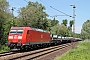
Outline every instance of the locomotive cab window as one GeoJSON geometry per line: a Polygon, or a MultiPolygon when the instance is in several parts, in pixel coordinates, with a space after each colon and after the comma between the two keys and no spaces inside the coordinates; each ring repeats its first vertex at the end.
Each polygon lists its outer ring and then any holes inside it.
{"type": "Polygon", "coordinates": [[[23,32],[23,30],[17,30],[17,34],[22,34],[23,32]]]}
{"type": "Polygon", "coordinates": [[[12,30],[11,29],[10,34],[16,34],[16,30],[12,30]]]}
{"type": "Polygon", "coordinates": [[[12,30],[11,29],[10,34],[22,34],[23,32],[23,30],[12,30]]]}

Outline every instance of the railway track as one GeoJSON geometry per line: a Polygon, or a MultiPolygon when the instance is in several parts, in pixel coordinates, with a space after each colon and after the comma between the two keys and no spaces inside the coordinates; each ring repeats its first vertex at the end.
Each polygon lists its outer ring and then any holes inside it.
{"type": "Polygon", "coordinates": [[[0,53],[1,54],[8,53],[10,52],[4,52],[0,53]]]}
{"type": "Polygon", "coordinates": [[[27,52],[23,52],[19,53],[13,52],[8,53],[0,54],[0,60],[2,59],[3,60],[3,59],[6,60],[10,60],[8,59],[15,60],[33,60],[48,54],[59,50],[72,45],[70,44],[72,43],[66,43],[68,44],[64,44],[56,46],[45,48],[37,50],[27,52]]]}
{"type": "Polygon", "coordinates": [[[17,54],[14,52],[3,52],[5,53],[0,53],[0,57],[9,55],[13,54],[17,54]]]}

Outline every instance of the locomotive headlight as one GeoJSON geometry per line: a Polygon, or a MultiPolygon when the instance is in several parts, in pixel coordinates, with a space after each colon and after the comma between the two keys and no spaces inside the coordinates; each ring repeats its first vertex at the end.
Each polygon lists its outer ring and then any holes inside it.
{"type": "Polygon", "coordinates": [[[9,39],[13,39],[13,36],[9,36],[9,39]]]}
{"type": "Polygon", "coordinates": [[[18,36],[18,39],[22,39],[22,36],[18,36]]]}

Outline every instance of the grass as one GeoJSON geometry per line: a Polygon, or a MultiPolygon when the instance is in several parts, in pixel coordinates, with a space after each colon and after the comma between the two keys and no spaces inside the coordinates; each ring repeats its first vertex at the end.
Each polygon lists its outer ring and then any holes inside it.
{"type": "Polygon", "coordinates": [[[79,43],[79,44],[76,48],[71,50],[66,54],[65,54],[58,58],[55,59],[58,60],[90,60],[90,42],[88,41],[82,41],[80,42],[79,43]]]}
{"type": "Polygon", "coordinates": [[[10,50],[8,47],[9,46],[2,45],[0,48],[0,52],[6,52],[10,50]]]}

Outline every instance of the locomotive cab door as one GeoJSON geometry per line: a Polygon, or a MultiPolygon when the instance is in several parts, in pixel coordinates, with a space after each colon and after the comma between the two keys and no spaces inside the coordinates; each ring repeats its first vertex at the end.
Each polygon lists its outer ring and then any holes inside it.
{"type": "Polygon", "coordinates": [[[27,44],[30,45],[30,30],[27,31],[26,40],[27,44]]]}

